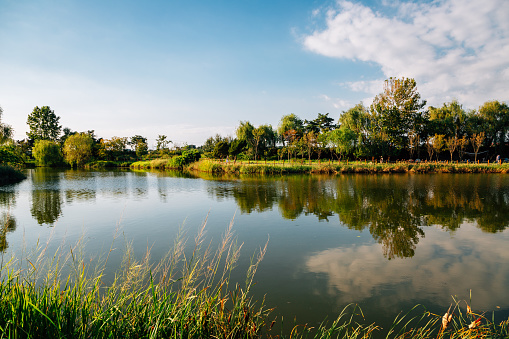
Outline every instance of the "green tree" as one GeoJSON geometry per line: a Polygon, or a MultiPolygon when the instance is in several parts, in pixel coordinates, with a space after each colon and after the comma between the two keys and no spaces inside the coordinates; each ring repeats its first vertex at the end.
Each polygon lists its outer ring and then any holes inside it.
{"type": "Polygon", "coordinates": [[[478,111],[478,114],[483,121],[483,131],[485,135],[487,145],[493,145],[497,153],[504,153],[505,149],[505,144],[507,140],[507,136],[509,129],[509,106],[505,103],[501,103],[498,101],[488,101],[481,106],[478,111]]]}
{"type": "Polygon", "coordinates": [[[474,134],[471,139],[471,141],[474,151],[475,156],[474,161],[477,162],[477,157],[479,150],[481,147],[485,139],[485,133],[483,132],[475,134],[474,134]]]}
{"type": "Polygon", "coordinates": [[[248,121],[240,121],[240,123],[236,130],[236,135],[237,139],[246,141],[247,144],[249,148],[253,148],[255,143],[254,138],[253,132],[255,129],[253,125],[248,121]]]}
{"type": "Polygon", "coordinates": [[[72,135],[77,134],[77,132],[76,131],[72,131],[70,128],[66,127],[62,129],[62,135],[59,140],[61,145],[63,146],[68,137],[69,137],[72,135]]]}
{"type": "Polygon", "coordinates": [[[361,102],[345,112],[342,113],[339,119],[339,123],[341,127],[345,127],[351,131],[355,134],[353,149],[352,151],[359,155],[365,155],[368,153],[366,151],[369,147],[370,143],[368,138],[370,134],[370,115],[368,110],[361,102]]]}
{"type": "Polygon", "coordinates": [[[308,160],[310,164],[311,162],[311,156],[313,152],[317,145],[317,137],[315,132],[311,131],[308,131],[310,132],[305,133],[302,138],[304,146],[307,151],[308,155],[308,160]]]}
{"type": "Polygon", "coordinates": [[[429,107],[429,121],[428,132],[430,135],[435,134],[442,134],[448,136],[446,137],[458,138],[462,137],[466,132],[467,114],[461,105],[455,100],[451,102],[443,104],[441,108],[429,107]]]}
{"type": "Polygon", "coordinates": [[[426,118],[426,113],[423,109],[427,101],[421,101],[415,80],[411,78],[390,78],[385,81],[383,92],[376,96],[371,106],[373,132],[377,135],[384,135],[389,147],[396,152],[404,148],[408,143],[408,133],[413,132],[419,134],[422,132],[426,118]]]}
{"type": "Polygon", "coordinates": [[[0,109],[0,145],[11,139],[13,134],[13,130],[11,126],[4,123],[2,123],[2,118],[3,110],[1,106],[0,109]]]}
{"type": "Polygon", "coordinates": [[[291,114],[284,115],[281,119],[277,130],[278,134],[281,138],[284,145],[285,140],[289,144],[294,141],[286,138],[290,131],[293,131],[292,134],[295,134],[299,139],[302,135],[304,130],[303,121],[295,114],[291,113],[291,114]]]}
{"type": "Polygon", "coordinates": [[[271,125],[261,125],[252,131],[253,139],[253,147],[255,159],[257,159],[259,153],[262,153],[265,148],[270,147],[274,147],[275,145],[276,139],[274,131],[271,125]]]}
{"type": "Polygon", "coordinates": [[[234,139],[230,144],[229,150],[229,154],[234,160],[235,161],[236,160],[238,155],[246,149],[247,145],[247,144],[244,140],[234,139]]]}
{"type": "Polygon", "coordinates": [[[108,140],[100,139],[101,144],[100,147],[99,154],[101,158],[105,158],[111,160],[117,160],[122,157],[125,152],[128,142],[128,137],[119,137],[115,136],[108,140]]]}
{"type": "Polygon", "coordinates": [[[137,157],[141,157],[147,154],[148,152],[148,148],[147,139],[143,137],[140,135],[136,135],[132,137],[129,143],[134,150],[136,154],[137,157]]]}
{"type": "Polygon", "coordinates": [[[306,120],[304,121],[305,129],[306,132],[313,131],[317,136],[319,133],[323,133],[333,129],[336,127],[334,123],[333,125],[334,119],[329,117],[329,113],[324,114],[320,113],[318,113],[318,117],[315,119],[310,121],[306,120]]]}
{"type": "Polygon", "coordinates": [[[219,158],[222,159],[227,157],[229,153],[230,144],[226,141],[220,141],[214,146],[213,155],[215,158],[219,158]]]}
{"type": "Polygon", "coordinates": [[[38,140],[46,140],[57,141],[61,131],[61,126],[59,122],[60,117],[56,116],[49,106],[42,106],[40,109],[37,105],[29,115],[27,120],[30,130],[27,134],[28,138],[35,141],[38,140]]]}
{"type": "Polygon", "coordinates": [[[93,152],[93,140],[91,136],[85,133],[77,133],[79,134],[74,134],[68,137],[65,142],[63,148],[64,158],[66,162],[73,166],[75,165],[79,167],[83,166],[92,156],[93,152]]]}
{"type": "Polygon", "coordinates": [[[328,144],[331,149],[338,155],[338,159],[341,160],[342,157],[347,155],[354,151],[355,146],[356,136],[354,131],[345,126],[342,126],[338,129],[332,130],[327,133],[328,144]]]}
{"type": "Polygon", "coordinates": [[[53,166],[58,164],[62,162],[62,156],[60,150],[60,146],[55,141],[45,140],[36,140],[34,146],[32,150],[32,154],[36,161],[38,165],[45,166],[53,166]]]}
{"type": "Polygon", "coordinates": [[[435,134],[432,140],[432,146],[434,151],[436,155],[436,159],[438,160],[440,153],[443,151],[446,144],[445,141],[445,135],[441,134],[435,134]]]}
{"type": "Polygon", "coordinates": [[[159,153],[159,155],[162,155],[163,152],[168,150],[168,145],[173,142],[172,141],[167,139],[167,136],[165,135],[158,135],[158,137],[156,140],[156,149],[159,153]]]}

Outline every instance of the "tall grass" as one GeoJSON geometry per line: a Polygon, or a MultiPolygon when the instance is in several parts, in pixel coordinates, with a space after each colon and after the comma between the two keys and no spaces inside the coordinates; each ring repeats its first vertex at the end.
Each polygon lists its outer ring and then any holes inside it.
{"type": "Polygon", "coordinates": [[[60,251],[48,260],[44,249],[39,251],[38,255],[22,259],[12,259],[2,265],[0,292],[0,337],[21,338],[165,338],[173,337],[186,338],[208,337],[227,338],[250,338],[258,336],[270,311],[262,302],[256,303],[249,295],[255,272],[266,251],[266,246],[261,249],[248,268],[245,283],[231,285],[229,277],[237,262],[241,248],[234,240],[230,224],[218,248],[214,251],[204,244],[204,226],[195,238],[193,252],[186,255],[184,237],[180,235],[167,255],[157,263],[151,263],[149,251],[141,260],[134,259],[132,248],[127,246],[121,268],[116,272],[113,281],[106,286],[103,281],[107,259],[93,267],[80,252],[80,245],[75,246],[65,257],[60,251]]]}
{"type": "Polygon", "coordinates": [[[364,325],[365,320],[361,310],[355,305],[348,305],[331,324],[325,322],[316,328],[297,324],[288,332],[277,332],[273,326],[276,321],[269,318],[272,310],[266,307],[263,300],[256,302],[250,293],[255,273],[267,250],[267,244],[252,258],[243,283],[233,283],[230,276],[237,264],[242,246],[237,244],[232,231],[233,220],[229,225],[216,249],[205,242],[205,221],[188,250],[184,232],[179,233],[171,250],[160,261],[152,262],[149,250],[142,259],[134,259],[133,248],[127,244],[121,266],[108,284],[104,271],[112,249],[94,265],[83,255],[84,245],[80,242],[64,254],[62,246],[54,255],[48,257],[47,247],[40,246],[32,253],[3,262],[0,271],[0,338],[261,338],[343,338],[347,339],[380,337],[401,339],[406,338],[509,338],[509,321],[496,324],[485,315],[473,312],[466,302],[455,302],[444,315],[433,314],[418,306],[405,315],[399,316],[385,333],[375,324],[364,325]],[[467,306],[467,312],[462,311],[460,306],[467,306]]]}
{"type": "Polygon", "coordinates": [[[413,163],[407,162],[383,163],[355,161],[329,162],[292,162],[287,163],[271,161],[248,162],[244,161],[233,163],[228,163],[215,160],[206,159],[190,164],[187,169],[210,173],[241,174],[283,174],[300,173],[304,174],[313,173],[320,173],[339,174],[350,173],[367,174],[390,173],[505,173],[509,172],[509,164],[464,163],[432,162],[413,163]]]}

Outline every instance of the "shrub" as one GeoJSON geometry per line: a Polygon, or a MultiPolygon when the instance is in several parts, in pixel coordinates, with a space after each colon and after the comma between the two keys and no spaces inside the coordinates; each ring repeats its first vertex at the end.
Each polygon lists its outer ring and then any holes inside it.
{"type": "Polygon", "coordinates": [[[55,142],[47,140],[37,140],[32,150],[32,153],[38,165],[43,166],[54,166],[62,163],[62,156],[59,145],[55,142]]]}

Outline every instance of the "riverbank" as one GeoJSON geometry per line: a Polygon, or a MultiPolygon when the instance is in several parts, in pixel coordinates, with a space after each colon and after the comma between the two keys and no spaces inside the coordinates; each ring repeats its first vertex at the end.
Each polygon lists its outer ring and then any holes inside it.
{"type": "Polygon", "coordinates": [[[270,338],[342,338],[346,339],[382,337],[387,338],[509,338],[509,321],[496,324],[486,315],[472,311],[466,301],[454,302],[445,316],[431,313],[419,306],[396,318],[391,326],[384,329],[364,318],[361,308],[353,304],[346,306],[333,322],[324,322],[315,328],[300,322],[305,319],[292,320],[296,323],[289,332],[278,328],[281,321],[272,316],[274,309],[254,299],[251,294],[255,274],[267,250],[267,244],[254,256],[243,283],[238,284],[229,279],[238,262],[240,251],[232,234],[231,223],[217,249],[214,253],[204,243],[204,225],[198,232],[191,255],[184,254],[186,240],[180,235],[166,256],[158,262],[151,262],[149,251],[142,259],[136,259],[131,248],[126,245],[122,267],[115,274],[112,282],[105,284],[105,270],[109,255],[94,264],[87,258],[80,256],[83,244],[72,246],[69,253],[63,253],[63,248],[53,255],[45,258],[44,250],[19,258],[4,261],[0,269],[0,329],[1,337],[16,338],[270,338]]]}
{"type": "Polygon", "coordinates": [[[0,166],[0,186],[18,183],[25,179],[26,179],[26,177],[23,173],[16,169],[12,167],[8,166],[0,166]]]}
{"type": "Polygon", "coordinates": [[[370,174],[385,173],[507,173],[509,170],[509,164],[476,163],[423,162],[417,163],[407,162],[385,163],[377,163],[357,161],[352,162],[348,161],[336,162],[310,162],[305,161],[301,162],[296,161],[292,162],[270,161],[265,162],[261,161],[255,162],[249,161],[235,162],[227,162],[207,159],[190,164],[187,168],[191,170],[211,173],[224,174],[300,174],[326,173],[331,174],[356,173],[370,174]]]}

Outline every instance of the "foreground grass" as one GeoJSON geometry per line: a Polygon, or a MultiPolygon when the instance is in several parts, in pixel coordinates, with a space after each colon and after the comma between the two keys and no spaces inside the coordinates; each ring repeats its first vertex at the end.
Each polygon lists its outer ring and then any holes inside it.
{"type": "Polygon", "coordinates": [[[0,165],[0,186],[17,183],[25,179],[26,177],[25,175],[18,170],[14,168],[13,167],[0,165]]]}
{"type": "Polygon", "coordinates": [[[354,173],[374,174],[379,173],[507,173],[509,170],[509,164],[467,163],[427,162],[416,163],[404,162],[391,163],[353,162],[348,161],[336,162],[310,162],[305,161],[285,162],[267,161],[249,162],[245,161],[232,163],[228,163],[220,161],[207,159],[191,164],[187,169],[205,172],[214,173],[260,174],[325,173],[333,174],[354,173]]]}
{"type": "MultiPolygon", "coordinates": [[[[250,295],[254,275],[265,253],[267,245],[253,258],[247,270],[245,282],[234,285],[230,280],[230,275],[238,260],[241,247],[237,245],[232,235],[231,222],[217,249],[213,251],[204,241],[204,225],[195,238],[192,253],[187,254],[185,238],[181,235],[176,240],[173,247],[163,259],[155,263],[151,262],[149,252],[140,260],[134,260],[131,247],[127,246],[122,266],[108,285],[103,282],[108,256],[94,267],[80,254],[83,247],[79,243],[65,255],[60,252],[48,259],[44,247],[23,259],[14,259],[2,264],[0,272],[0,338],[260,338],[370,338],[382,332],[375,324],[363,325],[362,311],[354,305],[349,306],[330,324],[324,323],[317,328],[311,328],[305,325],[297,325],[288,333],[274,333],[271,329],[275,322],[270,317],[270,311],[262,301],[256,302],[250,295]]],[[[457,302],[452,310],[448,310],[446,327],[443,323],[443,316],[432,314],[423,309],[417,309],[404,316],[398,317],[384,336],[392,338],[509,338],[507,322],[496,325],[483,316],[460,310],[461,303],[457,302]],[[417,316],[410,316],[417,310],[417,316]]]]}

